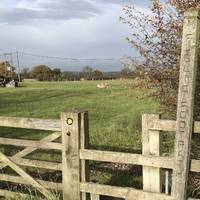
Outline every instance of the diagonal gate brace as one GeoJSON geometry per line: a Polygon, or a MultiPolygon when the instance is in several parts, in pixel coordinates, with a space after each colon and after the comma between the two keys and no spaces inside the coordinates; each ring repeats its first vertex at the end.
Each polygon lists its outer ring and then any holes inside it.
{"type": "MultiPolygon", "coordinates": [[[[26,148],[12,156],[12,159],[21,158],[28,155],[29,154],[35,151],[36,150],[38,149],[33,147],[32,147],[28,147],[26,148]]],[[[61,133],[60,132],[57,132],[53,133],[50,135],[46,137],[39,141],[44,142],[51,142],[55,140],[60,137],[61,137],[61,133]]],[[[0,169],[2,169],[7,166],[5,163],[0,163],[0,169]]]]}
{"type": "Polygon", "coordinates": [[[55,199],[54,195],[49,191],[46,189],[39,183],[35,180],[21,168],[13,162],[6,156],[2,153],[0,151],[0,160],[10,167],[23,178],[31,185],[44,195],[47,199],[51,200],[55,199]]]}

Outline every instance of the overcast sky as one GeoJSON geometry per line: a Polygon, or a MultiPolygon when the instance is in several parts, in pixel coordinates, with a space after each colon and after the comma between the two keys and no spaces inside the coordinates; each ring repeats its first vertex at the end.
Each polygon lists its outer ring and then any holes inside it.
{"type": "MultiPolygon", "coordinates": [[[[19,51],[35,54],[66,57],[85,58],[108,58],[112,57],[119,58],[125,56],[137,56],[136,52],[132,49],[124,38],[131,34],[131,30],[125,25],[120,22],[119,18],[122,14],[122,5],[127,4],[131,4],[141,10],[149,6],[149,0],[0,0],[0,44],[0,53],[19,51]]],[[[35,57],[20,56],[22,67],[28,66],[29,67],[40,63],[57,65],[67,70],[78,70],[84,65],[88,64],[105,71],[111,71],[120,69],[119,63],[111,61],[103,62],[89,62],[91,63],[63,61],[33,58],[35,57]]]]}

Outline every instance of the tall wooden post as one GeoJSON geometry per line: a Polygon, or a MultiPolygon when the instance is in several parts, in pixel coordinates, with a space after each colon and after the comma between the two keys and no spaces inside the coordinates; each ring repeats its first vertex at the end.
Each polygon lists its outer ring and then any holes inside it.
{"type": "Polygon", "coordinates": [[[16,53],[17,57],[17,61],[18,75],[18,81],[21,82],[21,72],[20,67],[19,56],[19,52],[17,51],[16,53]]]}
{"type": "Polygon", "coordinates": [[[189,171],[190,157],[191,143],[191,139],[193,128],[193,111],[195,92],[196,73],[197,69],[198,52],[198,48],[200,36],[200,22],[199,20],[200,12],[195,10],[188,10],[185,14],[183,33],[182,49],[181,58],[180,74],[179,91],[178,101],[177,120],[176,138],[175,147],[175,168],[173,173],[173,177],[172,194],[175,200],[186,200],[187,190],[188,175],[189,171]]]}
{"type": "MultiPolygon", "coordinates": [[[[152,120],[156,120],[160,119],[160,115],[152,115],[146,114],[142,116],[142,139],[143,155],[149,155],[160,156],[160,132],[158,131],[149,130],[149,125],[147,124],[151,123],[152,120]]],[[[143,166],[143,190],[149,192],[155,192],[160,193],[161,191],[161,176],[160,172],[161,172],[160,168],[151,167],[145,166],[143,166]]]]}
{"type": "Polygon", "coordinates": [[[80,171],[80,158],[79,154],[80,146],[80,139],[81,117],[81,113],[77,111],[73,111],[73,112],[62,113],[61,115],[62,125],[62,143],[63,147],[62,152],[62,165],[63,187],[63,200],[79,200],[81,199],[80,190],[80,182],[81,178],[80,171]]]}
{"type": "MultiPolygon", "coordinates": [[[[81,115],[81,122],[80,139],[80,148],[84,150],[89,148],[89,127],[88,112],[82,112],[81,115]]],[[[89,182],[89,162],[85,160],[81,160],[81,182],[89,182]]],[[[89,195],[85,193],[82,193],[81,197],[83,198],[80,200],[87,200],[89,199],[89,195]]]]}

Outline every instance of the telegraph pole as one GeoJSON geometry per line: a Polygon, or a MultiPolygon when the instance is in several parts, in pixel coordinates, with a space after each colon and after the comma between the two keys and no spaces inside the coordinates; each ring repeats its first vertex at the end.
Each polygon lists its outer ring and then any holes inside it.
{"type": "Polygon", "coordinates": [[[4,60],[5,70],[5,77],[6,79],[7,71],[7,65],[6,54],[4,54],[4,58],[5,62],[4,60]]]}
{"type": "Polygon", "coordinates": [[[21,78],[20,74],[21,72],[20,67],[19,56],[19,52],[18,51],[16,52],[17,58],[17,62],[18,74],[18,78],[19,82],[21,82],[21,78]]]}

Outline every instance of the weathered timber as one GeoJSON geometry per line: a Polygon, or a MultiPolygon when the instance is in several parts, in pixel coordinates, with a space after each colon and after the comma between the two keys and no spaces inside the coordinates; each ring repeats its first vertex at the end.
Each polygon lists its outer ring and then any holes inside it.
{"type": "MultiPolygon", "coordinates": [[[[36,148],[28,147],[23,150],[15,154],[13,157],[18,158],[16,157],[21,158],[28,155],[29,154],[35,151],[36,150],[38,149],[36,148]]],[[[40,142],[51,142],[59,138],[60,136],[61,138],[61,132],[57,132],[53,133],[50,135],[40,140],[40,142]]]]}
{"type": "MultiPolygon", "coordinates": [[[[96,193],[96,194],[108,196],[120,198],[128,200],[176,200],[171,196],[163,194],[157,193],[145,192],[140,190],[132,189],[134,188],[118,187],[106,185],[103,185],[91,183],[80,183],[80,189],[82,192],[93,193],[93,194],[96,193]]],[[[200,200],[198,199],[188,198],[188,200],[200,200]]]]}
{"type": "MultiPolygon", "coordinates": [[[[174,158],[157,156],[146,156],[139,154],[123,153],[107,151],[91,150],[82,150],[81,148],[80,153],[80,159],[87,160],[91,160],[104,162],[119,163],[125,164],[140,165],[158,168],[173,169],[174,169],[174,158]]],[[[191,171],[194,172],[200,172],[200,160],[192,160],[191,163],[191,171]]]]}
{"type": "Polygon", "coordinates": [[[80,183],[80,189],[82,192],[86,192],[96,194],[109,196],[113,197],[122,198],[128,200],[150,200],[148,199],[157,200],[176,200],[169,196],[164,194],[147,192],[142,191],[131,188],[119,187],[104,185],[97,184],[91,183],[80,183]]]}
{"type": "Polygon", "coordinates": [[[90,197],[91,200],[100,200],[100,195],[95,194],[91,194],[90,197]]]}
{"type": "MultiPolygon", "coordinates": [[[[29,147],[28,147],[23,150],[17,153],[13,156],[11,157],[14,158],[21,158],[28,155],[29,154],[35,151],[36,149],[37,151],[37,148],[29,147]]],[[[61,135],[61,133],[60,132],[57,132],[53,133],[50,135],[46,137],[39,141],[46,142],[51,142],[60,137],[61,135]]],[[[0,169],[4,169],[2,168],[6,167],[6,165],[2,163],[0,163],[0,169]]]]}
{"type": "Polygon", "coordinates": [[[63,200],[80,200],[81,198],[80,190],[79,185],[81,177],[80,172],[80,161],[79,157],[80,141],[80,137],[81,117],[81,113],[77,111],[78,112],[74,111],[74,112],[61,113],[62,127],[62,142],[63,146],[62,155],[62,164],[63,186],[63,200]]]}
{"type": "MultiPolygon", "coordinates": [[[[21,177],[19,176],[15,176],[4,174],[0,174],[0,180],[3,181],[15,183],[27,185],[30,185],[30,183],[29,183],[21,177]]],[[[53,182],[45,181],[38,179],[36,179],[37,182],[44,186],[44,188],[49,189],[62,190],[62,185],[61,183],[57,183],[53,182]]]]}
{"type": "Polygon", "coordinates": [[[0,136],[0,144],[7,145],[19,146],[26,147],[33,147],[39,149],[49,149],[62,150],[62,144],[60,143],[51,142],[41,141],[25,140],[20,139],[16,139],[2,138],[0,136]]]}
{"type": "Polygon", "coordinates": [[[0,126],[5,127],[22,128],[31,129],[42,130],[57,131],[61,131],[61,125],[60,120],[54,119],[43,119],[29,118],[25,118],[7,117],[2,117],[1,115],[0,120],[0,126]]]}
{"type": "Polygon", "coordinates": [[[165,172],[165,194],[169,195],[169,172],[167,169],[165,172]]]}
{"type": "Polygon", "coordinates": [[[185,14],[183,33],[180,73],[179,84],[178,106],[177,113],[176,138],[175,141],[175,168],[173,172],[172,193],[173,197],[177,200],[186,200],[187,196],[187,189],[189,169],[190,159],[191,144],[191,140],[193,129],[193,121],[194,101],[195,93],[196,75],[198,63],[198,54],[200,34],[200,21],[199,23],[200,12],[196,10],[188,10],[185,14]]]}
{"type": "MultiPolygon", "coordinates": [[[[89,125],[88,112],[82,112],[81,115],[81,119],[80,136],[80,148],[83,149],[88,149],[89,147],[89,125]]],[[[89,162],[83,159],[81,161],[81,182],[89,182],[89,162]]],[[[86,200],[89,199],[89,195],[86,193],[82,193],[81,195],[82,200],[86,200]]],[[[92,195],[91,198],[92,200],[92,195]]],[[[93,199],[95,200],[94,197],[93,199]]]]}
{"type": "Polygon", "coordinates": [[[190,171],[193,172],[200,172],[200,160],[191,160],[191,167],[190,171]]]}
{"type": "Polygon", "coordinates": [[[48,169],[52,170],[61,171],[62,169],[62,165],[63,164],[54,162],[46,161],[35,160],[29,159],[17,158],[9,157],[10,160],[19,165],[23,166],[27,166],[37,168],[48,169]]]}
{"type": "Polygon", "coordinates": [[[35,180],[29,175],[21,168],[18,166],[8,158],[2,153],[0,153],[0,160],[4,162],[10,167],[25,180],[31,185],[37,189],[39,191],[46,197],[48,198],[46,199],[51,199],[53,200],[53,194],[51,192],[44,188],[44,186],[43,186],[35,180]]]}
{"type": "Polygon", "coordinates": [[[80,159],[90,160],[106,162],[117,163],[127,164],[138,165],[143,165],[151,167],[173,169],[174,158],[165,157],[151,156],[152,155],[146,156],[139,154],[123,153],[107,151],[89,150],[80,150],[80,159]]]}
{"type": "MultiPolygon", "coordinates": [[[[160,156],[160,132],[158,131],[153,130],[149,130],[148,123],[152,120],[156,120],[160,119],[160,116],[158,115],[150,115],[146,114],[142,116],[142,151],[143,155],[148,156],[160,156]]],[[[144,165],[143,166],[143,190],[146,191],[151,192],[155,192],[160,193],[161,191],[161,171],[159,167],[151,167],[144,165]]]]}
{"type": "MultiPolygon", "coordinates": [[[[156,120],[152,120],[148,123],[150,131],[151,130],[158,130],[162,131],[175,132],[176,130],[176,121],[170,120],[154,119],[156,120]]],[[[194,121],[194,133],[196,133],[200,134],[200,122],[196,121],[195,123],[194,121]]]]}

